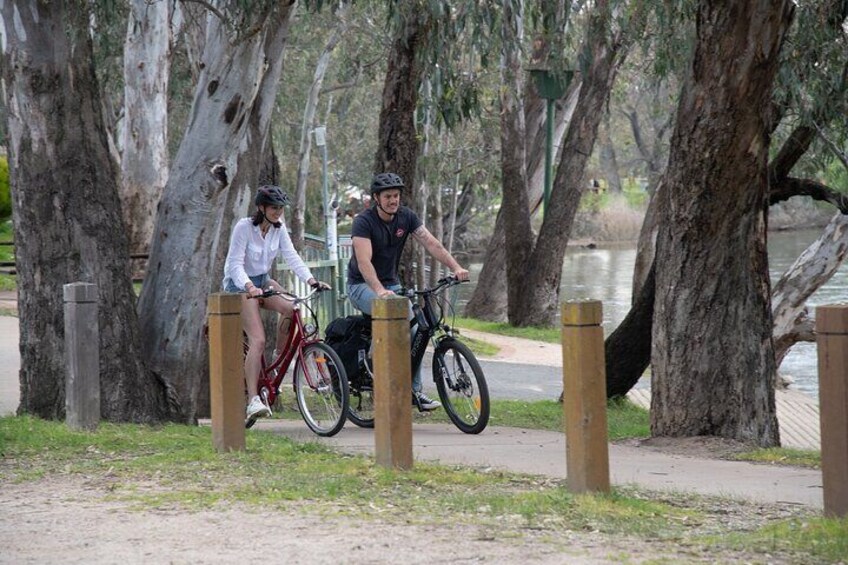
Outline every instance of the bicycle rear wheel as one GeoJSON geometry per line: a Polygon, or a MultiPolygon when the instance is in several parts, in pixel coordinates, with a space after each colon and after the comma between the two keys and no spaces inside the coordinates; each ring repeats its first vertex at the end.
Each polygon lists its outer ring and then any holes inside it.
{"type": "Polygon", "coordinates": [[[352,422],[359,427],[368,428],[374,428],[374,398],[373,379],[366,369],[360,367],[360,372],[350,383],[350,398],[347,417],[352,422]]]}
{"type": "Polygon", "coordinates": [[[490,408],[488,388],[480,365],[468,347],[453,338],[446,338],[439,343],[433,355],[433,375],[442,404],[452,422],[464,433],[477,434],[484,430],[489,420],[490,408]]]}
{"type": "Polygon", "coordinates": [[[333,349],[321,341],[304,347],[302,360],[298,360],[294,373],[294,389],[298,406],[305,422],[310,429],[319,436],[333,436],[341,430],[345,422],[349,399],[348,381],[342,363],[333,349]]]}

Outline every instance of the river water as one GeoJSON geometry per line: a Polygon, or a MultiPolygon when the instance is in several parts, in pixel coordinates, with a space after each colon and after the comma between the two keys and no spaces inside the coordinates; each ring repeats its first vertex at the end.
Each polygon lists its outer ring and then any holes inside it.
{"type": "MultiPolygon", "coordinates": [[[[636,253],[635,246],[597,249],[569,248],[564,262],[561,295],[563,300],[590,298],[603,301],[604,329],[607,335],[614,330],[626,315],[630,308],[632,279],[636,253]]],[[[769,234],[769,256],[771,276],[773,285],[805,248],[817,238],[821,232],[813,230],[786,232],[773,232],[769,234]]],[[[792,348],[779,369],[781,374],[790,376],[794,382],[790,387],[817,397],[818,387],[816,348],[814,343],[798,343],[792,348]]],[[[808,304],[811,308],[817,305],[848,301],[848,265],[843,264],[837,273],[809,299],[808,304]]],[[[458,300],[462,306],[473,288],[473,284],[461,287],[463,291],[458,300]]],[[[473,263],[470,268],[472,281],[476,281],[482,265],[473,263]]]]}

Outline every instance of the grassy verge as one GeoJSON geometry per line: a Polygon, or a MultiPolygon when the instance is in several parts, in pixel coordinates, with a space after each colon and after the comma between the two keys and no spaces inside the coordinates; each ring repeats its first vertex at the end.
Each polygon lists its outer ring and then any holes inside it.
{"type": "Polygon", "coordinates": [[[537,327],[513,327],[506,323],[492,322],[484,321],[471,318],[458,317],[453,320],[453,324],[460,329],[464,328],[474,330],[508,336],[547,342],[552,343],[561,343],[561,334],[559,328],[537,327]]]}
{"type": "Polygon", "coordinates": [[[529,529],[543,531],[553,540],[583,532],[598,544],[604,535],[616,541],[637,540],[648,547],[648,554],[671,552],[681,555],[708,557],[716,562],[735,562],[742,551],[746,562],[837,562],[846,555],[848,520],[824,520],[803,509],[779,510],[769,513],[762,507],[673,494],[652,495],[633,489],[616,489],[611,495],[573,495],[560,480],[415,462],[415,469],[403,473],[376,466],[369,458],[340,454],[315,443],[299,444],[269,432],[254,430],[247,435],[247,451],[221,454],[213,451],[210,428],[175,425],[155,426],[102,424],[95,433],[73,432],[60,423],[25,417],[0,418],[0,481],[5,484],[49,478],[53,489],[62,476],[79,475],[108,492],[107,499],[128,502],[141,511],[165,506],[185,510],[226,508],[234,504],[259,505],[268,510],[286,510],[306,501],[313,512],[350,515],[365,521],[375,518],[413,520],[419,523],[466,523],[490,529],[497,536],[521,535],[529,529]]]}
{"type": "Polygon", "coordinates": [[[733,458],[738,460],[805,467],[814,468],[820,468],[821,462],[821,452],[817,450],[803,450],[787,448],[770,448],[766,449],[758,449],[737,454],[733,458]]]}
{"type": "MultiPolygon", "coordinates": [[[[13,241],[12,228],[12,223],[9,219],[8,221],[0,223],[0,242],[9,242],[13,241]]],[[[15,277],[10,275],[0,274],[0,290],[4,291],[16,289],[15,277]]],[[[7,245],[0,245],[0,261],[14,261],[14,247],[7,245]]]]}

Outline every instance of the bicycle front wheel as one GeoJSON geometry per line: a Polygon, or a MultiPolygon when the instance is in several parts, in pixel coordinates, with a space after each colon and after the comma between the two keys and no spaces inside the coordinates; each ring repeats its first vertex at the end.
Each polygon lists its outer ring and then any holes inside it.
{"type": "Polygon", "coordinates": [[[446,338],[439,343],[433,355],[433,375],[442,404],[452,422],[464,433],[475,434],[482,432],[488,424],[490,409],[488,388],[481,367],[471,351],[462,343],[452,338],[446,338]]]}
{"type": "Polygon", "coordinates": [[[298,360],[294,374],[294,389],[298,406],[305,422],[310,429],[319,436],[333,436],[341,430],[345,422],[349,399],[348,382],[342,362],[331,347],[322,342],[317,342],[303,348],[302,359],[298,360]]]}

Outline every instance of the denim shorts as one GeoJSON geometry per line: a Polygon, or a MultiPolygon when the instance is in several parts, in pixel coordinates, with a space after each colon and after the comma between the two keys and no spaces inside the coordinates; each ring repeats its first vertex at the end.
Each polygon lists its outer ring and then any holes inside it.
{"type": "MultiPolygon", "coordinates": [[[[254,276],[249,276],[250,281],[258,288],[264,289],[270,279],[268,273],[254,276]]],[[[224,292],[233,293],[242,293],[246,292],[244,288],[237,288],[232,279],[228,278],[225,281],[224,292]]]]}

